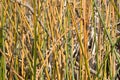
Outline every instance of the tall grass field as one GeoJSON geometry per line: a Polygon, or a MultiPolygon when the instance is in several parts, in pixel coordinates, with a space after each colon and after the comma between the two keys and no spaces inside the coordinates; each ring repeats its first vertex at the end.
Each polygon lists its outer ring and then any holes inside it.
{"type": "Polygon", "coordinates": [[[120,0],[0,0],[0,80],[120,80],[120,0]]]}

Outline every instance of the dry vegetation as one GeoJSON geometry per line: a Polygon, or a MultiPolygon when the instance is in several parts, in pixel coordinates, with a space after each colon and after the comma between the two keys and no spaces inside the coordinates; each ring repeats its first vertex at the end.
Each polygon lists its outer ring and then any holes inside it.
{"type": "Polygon", "coordinates": [[[120,79],[120,50],[120,37],[119,39],[120,31],[120,0],[0,0],[0,15],[1,13],[0,20],[0,80],[115,80],[120,79]]]}

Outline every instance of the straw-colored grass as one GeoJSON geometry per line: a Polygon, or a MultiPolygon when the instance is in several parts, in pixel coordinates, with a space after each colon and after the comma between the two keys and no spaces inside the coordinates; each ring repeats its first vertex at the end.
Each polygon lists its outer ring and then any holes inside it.
{"type": "Polygon", "coordinates": [[[1,16],[0,17],[0,80],[113,80],[120,79],[120,39],[119,34],[120,36],[120,30],[119,32],[120,24],[120,4],[119,0],[115,1],[116,0],[0,0],[0,12],[1,16]]]}

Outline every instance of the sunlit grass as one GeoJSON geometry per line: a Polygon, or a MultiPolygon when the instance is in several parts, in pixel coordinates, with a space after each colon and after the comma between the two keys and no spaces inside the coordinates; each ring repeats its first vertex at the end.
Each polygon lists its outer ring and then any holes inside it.
{"type": "Polygon", "coordinates": [[[120,7],[115,4],[120,4],[119,1],[115,2],[112,0],[108,1],[108,0],[99,1],[95,0],[50,0],[21,0],[23,1],[18,0],[14,1],[15,0],[2,0],[0,3],[1,10],[0,11],[1,16],[0,17],[0,80],[29,80],[27,79],[34,80],[87,80],[104,79],[102,80],[108,79],[112,80],[116,78],[119,73],[120,58],[119,51],[120,53],[119,46],[119,36],[117,36],[117,27],[116,23],[119,23],[120,14],[119,9],[120,7]]]}

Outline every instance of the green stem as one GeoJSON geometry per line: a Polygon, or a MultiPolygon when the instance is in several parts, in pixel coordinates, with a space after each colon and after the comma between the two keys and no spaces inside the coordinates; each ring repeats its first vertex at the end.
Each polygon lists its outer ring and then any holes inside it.
{"type": "Polygon", "coordinates": [[[33,0],[34,5],[33,3],[34,7],[34,51],[33,49],[34,53],[33,51],[34,55],[34,69],[33,67],[34,71],[34,75],[33,76],[34,80],[36,80],[36,63],[37,59],[36,46],[37,38],[37,34],[36,29],[37,25],[36,12],[36,0],[33,0]]]}

